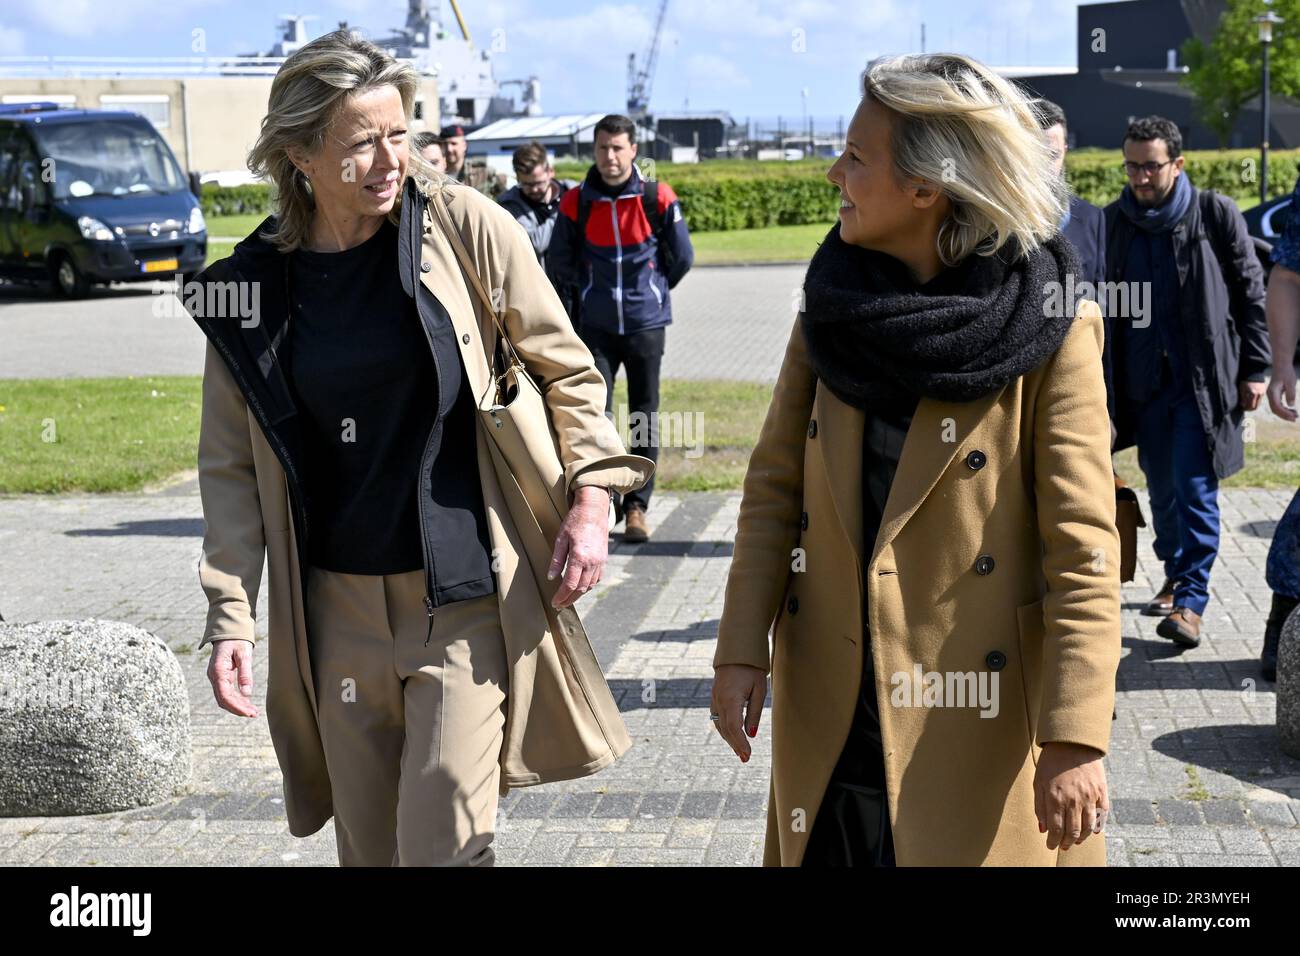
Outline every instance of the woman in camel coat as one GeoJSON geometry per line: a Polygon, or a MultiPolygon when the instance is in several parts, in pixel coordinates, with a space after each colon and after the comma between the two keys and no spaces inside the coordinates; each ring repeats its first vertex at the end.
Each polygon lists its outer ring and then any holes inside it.
{"type": "Polygon", "coordinates": [[[723,738],[746,761],[772,676],[772,773],[765,856],[767,865],[1105,865],[1102,829],[1109,805],[1102,759],[1108,745],[1120,641],[1119,556],[1101,355],[1103,322],[1094,301],[1062,301],[1060,285],[1078,264],[1056,231],[1067,202],[1065,186],[1052,178],[1031,103],[989,70],[960,56],[933,55],[876,61],[864,76],[864,99],[848,131],[849,146],[828,174],[843,196],[840,221],[810,264],[804,309],[793,328],[768,414],[748,468],[716,652],[713,712],[723,738]]]}

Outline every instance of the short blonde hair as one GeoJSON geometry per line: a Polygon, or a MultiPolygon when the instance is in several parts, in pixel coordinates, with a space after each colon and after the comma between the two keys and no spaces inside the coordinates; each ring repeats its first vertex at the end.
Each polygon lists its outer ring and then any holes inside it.
{"type": "MultiPolygon", "coordinates": [[[[340,29],[312,40],[288,57],[274,78],[259,137],[248,155],[247,167],[255,174],[273,181],[276,227],[263,236],[282,252],[290,252],[304,244],[316,207],[310,184],[289,159],[289,148],[296,146],[313,155],[323,147],[326,130],[352,95],[389,85],[397,89],[409,124],[420,76],[410,63],[396,60],[379,47],[351,31],[340,29]]],[[[444,178],[412,147],[406,173],[434,181],[444,178]]],[[[396,202],[387,217],[395,224],[400,221],[400,206],[404,190],[399,188],[396,202]]]]}
{"type": "Polygon", "coordinates": [[[920,179],[940,187],[951,203],[951,214],[940,227],[937,243],[940,260],[952,266],[973,253],[990,256],[1012,240],[1018,255],[1028,253],[1056,233],[1068,207],[1069,187],[1053,172],[1051,151],[1041,131],[1032,97],[982,64],[963,55],[938,53],[884,57],[871,61],[863,75],[863,93],[892,112],[891,149],[896,170],[903,177],[920,179]]]}

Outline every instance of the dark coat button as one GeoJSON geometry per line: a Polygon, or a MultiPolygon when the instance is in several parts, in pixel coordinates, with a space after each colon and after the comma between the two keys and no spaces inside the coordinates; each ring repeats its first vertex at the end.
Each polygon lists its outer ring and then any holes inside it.
{"type": "Polygon", "coordinates": [[[802,530],[807,530],[808,526],[808,513],[805,511],[801,513],[800,525],[802,530]]]}
{"type": "Polygon", "coordinates": [[[469,344],[470,340],[470,336],[467,332],[462,336],[462,340],[465,344],[469,344]]]}
{"type": "Polygon", "coordinates": [[[1007,660],[1004,653],[995,650],[990,652],[986,656],[985,661],[988,668],[992,671],[999,671],[1005,667],[1007,660]]]}
{"type": "Polygon", "coordinates": [[[976,573],[980,575],[988,575],[993,571],[995,564],[993,557],[987,554],[978,556],[975,566],[976,573]]]}
{"type": "Polygon", "coordinates": [[[815,438],[817,431],[817,423],[815,419],[811,419],[808,428],[808,438],[815,438]]]}
{"type": "Polygon", "coordinates": [[[421,270],[426,273],[431,271],[432,267],[431,262],[427,261],[423,261],[421,264],[421,270]]]}
{"type": "Polygon", "coordinates": [[[792,615],[797,614],[799,605],[798,598],[793,596],[788,599],[787,608],[788,613],[792,615]]]}
{"type": "Polygon", "coordinates": [[[978,470],[984,467],[987,461],[986,455],[982,451],[976,450],[972,450],[966,458],[966,465],[973,470],[978,470]]]}

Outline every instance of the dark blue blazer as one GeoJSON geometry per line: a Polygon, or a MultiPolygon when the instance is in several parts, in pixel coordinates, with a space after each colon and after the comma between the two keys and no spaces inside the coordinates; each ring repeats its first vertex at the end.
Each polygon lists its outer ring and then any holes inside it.
{"type": "Polygon", "coordinates": [[[1103,210],[1075,196],[1070,199],[1069,213],[1070,217],[1064,231],[1064,236],[1074,247],[1080,258],[1082,274],[1076,278],[1076,282],[1087,281],[1093,284],[1094,290],[1105,278],[1105,220],[1103,210]]]}

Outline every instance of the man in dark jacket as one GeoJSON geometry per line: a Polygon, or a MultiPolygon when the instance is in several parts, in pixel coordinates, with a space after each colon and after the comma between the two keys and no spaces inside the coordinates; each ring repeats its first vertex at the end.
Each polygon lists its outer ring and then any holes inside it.
{"type": "Polygon", "coordinates": [[[557,220],[560,201],[565,192],[577,186],[576,182],[556,177],[546,147],[539,142],[533,141],[518,147],[511,158],[518,184],[501,195],[497,201],[511,213],[528,234],[540,263],[555,287],[571,318],[575,313],[569,300],[570,288],[557,281],[550,265],[548,252],[557,220]]]}
{"type": "Polygon", "coordinates": [[[493,198],[502,194],[506,188],[506,177],[502,174],[493,172],[484,156],[472,160],[467,157],[467,139],[464,127],[453,123],[441,129],[440,140],[445,158],[445,173],[457,181],[468,185],[493,198]]]}
{"type": "MultiPolygon", "coordinates": [[[[1077,196],[1071,195],[1068,209],[1061,225],[1062,233],[1079,254],[1082,274],[1075,279],[1077,283],[1086,282],[1096,291],[1105,276],[1105,220],[1102,210],[1077,196]]],[[[1039,123],[1053,151],[1055,172],[1058,176],[1063,174],[1067,142],[1066,116],[1060,106],[1048,100],[1039,100],[1037,104],[1039,112],[1039,123]]]]}
{"type": "MultiPolygon", "coordinates": [[[[621,364],[627,367],[630,414],[629,451],[658,461],[659,375],[667,325],[671,323],[670,292],[693,264],[693,248],[677,197],[666,182],[645,179],[634,163],[637,151],[634,123],[626,116],[608,115],[595,125],[595,162],[581,185],[563,195],[549,253],[549,264],[556,282],[577,285],[582,335],[607,383],[607,412],[612,418],[614,381],[621,364]]],[[[615,504],[626,516],[625,541],[640,542],[648,539],[644,516],[653,488],[653,480],[615,504]]]]}
{"type": "Polygon", "coordinates": [[[1197,646],[1201,635],[1201,618],[1208,601],[1208,582],[1219,544],[1218,482],[1244,467],[1243,414],[1256,408],[1264,394],[1270,354],[1264,306],[1263,274],[1243,217],[1229,198],[1195,189],[1184,172],[1181,135],[1171,120],[1153,116],[1131,122],[1122,146],[1129,183],[1118,200],[1106,206],[1106,279],[1136,288],[1144,283],[1150,294],[1128,297],[1128,302],[1148,302],[1144,315],[1121,310],[1109,315],[1104,357],[1117,450],[1136,443],[1140,465],[1147,478],[1156,537],[1155,554],[1164,562],[1166,580],[1143,613],[1164,617],[1156,632],[1184,646],[1197,646]]]}
{"type": "MultiPolygon", "coordinates": [[[[1291,199],[1291,214],[1278,240],[1271,248],[1272,269],[1269,274],[1267,305],[1273,360],[1268,395],[1269,404],[1274,414],[1284,421],[1296,423],[1296,351],[1300,338],[1300,214],[1300,182],[1298,178],[1291,199]]],[[[1261,673],[1266,680],[1276,681],[1278,648],[1284,624],[1300,602],[1300,489],[1295,495],[1275,528],[1265,567],[1265,578],[1273,594],[1261,653],[1261,673]]]]}

